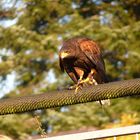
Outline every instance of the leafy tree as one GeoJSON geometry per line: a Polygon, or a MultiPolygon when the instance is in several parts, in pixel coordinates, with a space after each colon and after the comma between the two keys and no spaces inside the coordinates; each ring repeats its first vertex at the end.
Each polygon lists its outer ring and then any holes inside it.
{"type": "MultiPolygon", "coordinates": [[[[13,96],[20,96],[28,94],[37,94],[52,90],[60,89],[69,85],[73,84],[66,74],[61,74],[58,63],[58,52],[62,43],[62,40],[75,36],[87,36],[99,42],[102,50],[106,65],[107,74],[110,81],[127,79],[140,77],[140,55],[139,57],[140,49],[140,20],[139,13],[140,5],[139,1],[129,0],[81,0],[50,0],[46,1],[34,0],[13,0],[7,1],[2,0],[0,3],[0,23],[4,23],[0,27],[0,76],[1,82],[7,82],[7,76],[14,73],[16,76],[15,89],[4,96],[6,98],[13,96]],[[15,21],[14,25],[10,25],[11,21],[15,21]],[[9,25],[5,25],[8,21],[9,25]],[[51,79],[50,75],[55,79],[51,79]]],[[[120,117],[118,117],[121,112],[128,113],[128,112],[139,111],[138,102],[137,98],[131,99],[119,99],[113,100],[111,106],[107,108],[107,113],[98,105],[91,103],[79,105],[75,105],[70,107],[59,108],[42,111],[38,114],[41,116],[40,120],[45,130],[54,132],[93,126],[100,127],[109,122],[113,122],[120,117]]],[[[33,113],[28,113],[30,114],[17,118],[16,117],[17,122],[14,121],[14,114],[11,122],[8,118],[6,122],[1,118],[1,124],[7,123],[9,127],[9,130],[6,129],[5,125],[1,125],[0,131],[17,138],[26,133],[30,134],[34,132],[34,130],[26,128],[22,123],[26,119],[27,121],[31,119],[33,113]],[[20,129],[19,122],[21,122],[22,130],[20,129]],[[12,130],[15,126],[19,129],[12,130]]]]}

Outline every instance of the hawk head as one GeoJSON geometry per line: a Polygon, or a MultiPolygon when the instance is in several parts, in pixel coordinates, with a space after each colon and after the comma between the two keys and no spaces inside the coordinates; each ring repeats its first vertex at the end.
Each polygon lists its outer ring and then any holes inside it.
{"type": "Polygon", "coordinates": [[[61,59],[64,59],[69,57],[70,55],[71,57],[71,52],[67,50],[62,50],[61,49],[60,54],[61,59]]]}

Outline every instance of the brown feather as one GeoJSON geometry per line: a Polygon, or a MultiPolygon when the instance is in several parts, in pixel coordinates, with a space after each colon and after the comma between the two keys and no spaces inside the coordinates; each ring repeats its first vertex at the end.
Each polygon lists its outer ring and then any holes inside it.
{"type": "Polygon", "coordinates": [[[106,82],[105,66],[104,63],[99,46],[96,42],[90,39],[82,37],[77,37],[64,41],[63,45],[59,53],[59,61],[61,70],[63,71],[65,70],[73,81],[74,81],[76,84],[82,74],[84,73],[83,78],[85,79],[91,71],[93,69],[95,69],[96,73],[93,76],[98,83],[102,83],[106,82]],[[64,52],[69,54],[64,58],[61,58],[61,54],[64,53],[64,52]],[[82,70],[83,72],[81,72],[82,70]]]}
{"type": "Polygon", "coordinates": [[[64,72],[64,68],[62,60],[59,54],[59,65],[61,69],[62,72],[64,72]]]}
{"type": "Polygon", "coordinates": [[[104,79],[104,83],[106,81],[105,66],[103,59],[101,55],[101,52],[98,44],[95,42],[91,40],[84,40],[80,43],[79,47],[80,47],[82,51],[93,65],[93,67],[94,65],[97,72],[98,74],[99,72],[99,75],[95,77],[101,76],[100,80],[101,79],[104,79]]]}

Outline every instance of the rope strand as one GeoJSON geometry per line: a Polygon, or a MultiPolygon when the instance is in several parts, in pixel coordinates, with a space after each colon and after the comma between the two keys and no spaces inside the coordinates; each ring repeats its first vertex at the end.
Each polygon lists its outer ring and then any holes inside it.
{"type": "Polygon", "coordinates": [[[87,88],[84,88],[81,90],[76,94],[75,95],[74,90],[66,90],[58,91],[47,93],[42,94],[38,95],[34,95],[18,97],[11,98],[5,99],[1,99],[0,102],[0,115],[3,115],[17,113],[21,113],[35,110],[40,109],[50,108],[63,106],[68,105],[83,103],[108,99],[118,98],[127,96],[131,96],[140,95],[140,78],[137,79],[120,81],[116,82],[112,82],[104,84],[97,85],[95,86],[91,86],[87,88]]]}

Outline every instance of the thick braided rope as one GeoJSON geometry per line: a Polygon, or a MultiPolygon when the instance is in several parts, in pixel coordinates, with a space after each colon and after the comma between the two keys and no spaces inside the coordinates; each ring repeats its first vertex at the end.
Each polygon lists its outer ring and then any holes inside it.
{"type": "Polygon", "coordinates": [[[128,96],[140,95],[140,78],[137,78],[139,79],[121,81],[117,82],[113,82],[105,84],[101,84],[96,86],[91,86],[87,88],[84,88],[76,94],[75,95],[74,90],[67,90],[59,91],[37,95],[25,96],[12,98],[6,99],[1,99],[0,102],[0,115],[16,113],[20,113],[34,110],[39,109],[49,108],[58,107],[66,105],[70,105],[74,104],[83,103],[101,100],[105,99],[109,99],[128,96]]]}

